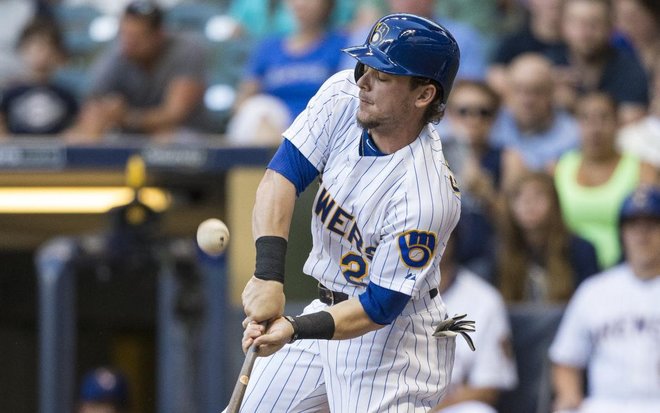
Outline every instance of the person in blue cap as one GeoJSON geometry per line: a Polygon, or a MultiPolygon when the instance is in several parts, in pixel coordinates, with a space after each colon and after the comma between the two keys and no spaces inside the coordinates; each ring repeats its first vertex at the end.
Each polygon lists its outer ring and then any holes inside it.
{"type": "Polygon", "coordinates": [[[555,405],[556,412],[603,413],[660,413],[660,290],[660,187],[645,186],[637,189],[626,198],[620,210],[619,221],[626,262],[591,277],[582,283],[568,305],[557,335],[550,349],[556,398],[555,405]],[[584,377],[585,369],[587,373],[586,388],[584,377]]]}

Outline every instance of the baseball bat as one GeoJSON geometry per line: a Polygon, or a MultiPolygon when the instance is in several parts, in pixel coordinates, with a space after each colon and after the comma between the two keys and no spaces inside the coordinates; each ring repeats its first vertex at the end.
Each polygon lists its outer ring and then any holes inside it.
{"type": "MultiPolygon", "coordinates": [[[[252,345],[248,349],[236,383],[227,408],[226,413],[238,413],[240,409],[254,363],[257,357],[257,351],[256,346],[252,345]]],[[[267,322],[262,322],[261,325],[266,326],[267,322]]]]}

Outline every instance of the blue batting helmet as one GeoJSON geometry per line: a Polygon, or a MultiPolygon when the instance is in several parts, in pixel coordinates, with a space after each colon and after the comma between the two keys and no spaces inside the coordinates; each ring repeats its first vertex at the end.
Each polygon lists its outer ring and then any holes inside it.
{"type": "Polygon", "coordinates": [[[121,373],[105,368],[98,368],[87,373],[83,378],[80,390],[80,402],[87,402],[108,403],[114,406],[122,409],[127,407],[129,402],[129,397],[128,384],[125,378],[121,373]]]}
{"type": "Polygon", "coordinates": [[[640,186],[625,199],[620,210],[620,224],[627,220],[639,217],[647,217],[660,219],[660,187],[656,186],[640,186]]]}
{"type": "Polygon", "coordinates": [[[364,45],[351,47],[342,50],[358,60],[356,68],[356,81],[361,75],[365,65],[385,73],[426,78],[430,79],[438,83],[442,89],[442,103],[446,103],[459,67],[460,53],[458,45],[452,34],[440,25],[424,18],[410,14],[397,13],[382,17],[372,28],[364,45]]]}

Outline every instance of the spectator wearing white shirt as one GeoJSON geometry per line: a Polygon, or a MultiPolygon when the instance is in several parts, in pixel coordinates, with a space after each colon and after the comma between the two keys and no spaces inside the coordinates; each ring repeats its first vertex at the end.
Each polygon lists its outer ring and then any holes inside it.
{"type": "Polygon", "coordinates": [[[440,265],[442,276],[439,291],[450,315],[468,313],[468,318],[476,322],[476,332],[471,334],[477,350],[473,353],[467,345],[457,344],[450,388],[446,396],[431,412],[448,413],[496,413],[494,406],[498,399],[500,391],[513,389],[517,384],[517,372],[511,344],[511,330],[504,301],[498,291],[484,280],[468,270],[458,266],[454,256],[456,232],[450,239],[440,265]]]}

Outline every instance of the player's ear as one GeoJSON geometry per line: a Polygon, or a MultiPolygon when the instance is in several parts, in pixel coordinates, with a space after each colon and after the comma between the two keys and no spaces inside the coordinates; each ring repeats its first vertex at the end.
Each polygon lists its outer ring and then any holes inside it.
{"type": "Polygon", "coordinates": [[[417,97],[415,104],[418,108],[419,107],[427,106],[432,103],[436,96],[438,92],[438,90],[436,86],[430,83],[419,87],[417,97]]]}

